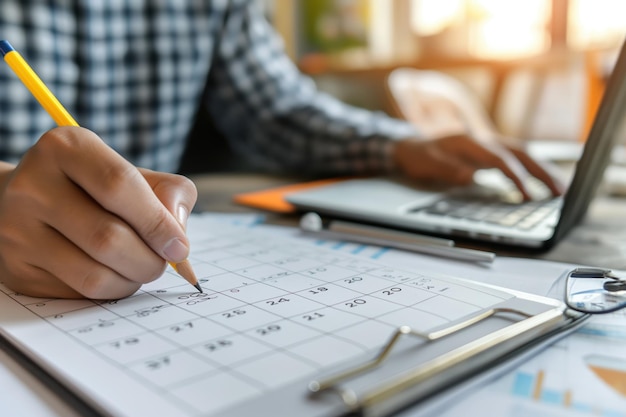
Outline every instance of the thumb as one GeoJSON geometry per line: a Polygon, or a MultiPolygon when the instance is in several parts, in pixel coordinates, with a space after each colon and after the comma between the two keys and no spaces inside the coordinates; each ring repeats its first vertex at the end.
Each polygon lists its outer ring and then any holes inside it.
{"type": "Polygon", "coordinates": [[[140,171],[150,186],[157,197],[170,213],[177,219],[183,230],[186,228],[188,218],[197,200],[197,190],[194,183],[186,177],[180,175],[158,172],[145,169],[140,169],[140,171]]]}

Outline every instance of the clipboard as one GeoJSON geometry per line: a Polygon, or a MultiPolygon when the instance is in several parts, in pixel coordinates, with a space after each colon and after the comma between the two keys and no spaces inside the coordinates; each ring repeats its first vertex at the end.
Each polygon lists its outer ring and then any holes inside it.
{"type": "MultiPolygon", "coordinates": [[[[242,233],[242,227],[228,227],[218,222],[204,222],[200,216],[191,216],[189,229],[196,253],[189,259],[200,263],[202,252],[210,254],[205,263],[217,255],[251,253],[275,259],[277,254],[305,254],[312,260],[327,265],[326,272],[316,267],[312,272],[326,273],[333,268],[342,268],[339,281],[371,276],[376,283],[388,279],[391,285],[382,290],[397,298],[396,288],[404,288],[411,295],[410,289],[442,294],[437,300],[466,300],[485,307],[474,308],[472,314],[458,314],[444,325],[417,331],[426,311],[417,319],[418,311],[408,307],[391,310],[410,314],[388,326],[376,344],[377,348],[279,385],[269,386],[260,394],[243,396],[214,412],[203,412],[193,408],[220,401],[220,394],[212,391],[201,375],[180,378],[166,389],[149,385],[163,376],[158,374],[149,379],[146,372],[163,370],[177,361],[163,361],[153,344],[170,329],[164,323],[177,323],[176,314],[182,314],[176,304],[164,305],[167,299],[186,304],[188,287],[172,272],[139,294],[136,306],[132,298],[118,301],[60,300],[31,299],[15,293],[0,285],[0,336],[37,369],[47,375],[79,400],[82,412],[89,406],[95,416],[133,417],[146,415],[239,417],[296,415],[302,417],[324,417],[355,415],[385,416],[414,404],[425,404],[449,390],[564,335],[588,316],[569,311],[561,301],[447,276],[422,275],[414,271],[404,272],[376,262],[320,249],[308,242],[271,234],[259,226],[242,233]],[[131,314],[120,318],[125,323],[119,332],[97,313],[103,308],[110,317],[120,309],[131,314]],[[134,350],[130,356],[120,357],[118,351],[126,343],[134,350]],[[129,322],[141,323],[141,335],[130,332],[129,322]],[[157,304],[145,304],[155,297],[163,297],[157,304]],[[179,405],[182,395],[189,401],[186,406],[179,405]],[[149,322],[159,331],[149,332],[149,322]],[[469,293],[483,300],[468,299],[469,293]],[[270,243],[269,249],[260,252],[254,248],[265,248],[270,243]],[[106,352],[115,352],[103,358],[106,352]]],[[[217,373],[241,376],[251,361],[260,376],[287,370],[292,373],[293,360],[270,360],[263,357],[255,362],[251,359],[215,364],[208,374],[207,381],[217,373]]],[[[265,343],[247,347],[248,351],[258,355],[257,348],[264,348],[270,356],[288,359],[299,352],[289,350],[295,341],[282,343],[275,349],[268,349],[272,342],[257,335],[265,343]]],[[[233,344],[219,343],[209,334],[210,343],[181,344],[174,353],[179,355],[229,347],[233,344]]],[[[257,321],[261,310],[247,314],[240,307],[206,317],[227,320],[237,319],[257,321]]],[[[248,326],[233,334],[242,339],[263,331],[268,334],[278,329],[275,320],[261,326],[248,326]]],[[[191,300],[184,307],[193,312],[220,297],[216,292],[206,291],[206,299],[191,300]]],[[[349,325],[338,330],[321,332],[320,336],[343,340],[351,338],[349,325]]],[[[363,321],[363,329],[374,331],[373,324],[383,322],[385,315],[363,321]]],[[[284,329],[302,315],[291,312],[280,323],[284,329]]],[[[239,395],[238,384],[220,388],[230,395],[239,395]]],[[[279,285],[259,276],[258,287],[279,285]]],[[[236,297],[247,290],[245,284],[236,292],[224,291],[236,297]]],[[[445,314],[455,303],[437,309],[437,314],[445,314]]],[[[331,285],[329,280],[325,290],[313,288],[321,294],[329,294],[331,285]]],[[[338,353],[321,349],[321,354],[332,357],[338,353]]],[[[204,277],[207,263],[197,269],[204,277]]],[[[204,282],[208,291],[213,284],[204,282]]],[[[373,295],[368,301],[381,298],[373,295]]],[[[279,298],[269,300],[280,304],[279,298]]]]}
{"type": "Polygon", "coordinates": [[[221,415],[225,417],[288,415],[290,409],[310,410],[309,417],[336,416],[382,417],[392,415],[409,407],[421,407],[437,401],[464,384],[470,384],[472,379],[491,373],[501,374],[519,362],[515,360],[524,358],[578,328],[590,316],[569,310],[558,300],[516,292],[516,297],[498,308],[488,309],[479,314],[446,327],[426,333],[417,332],[406,326],[401,326],[391,335],[381,351],[376,355],[346,364],[313,380],[303,381],[288,387],[275,397],[265,398],[261,404],[245,404],[221,415]],[[306,385],[306,408],[301,405],[304,385],[306,385]],[[265,409],[264,404],[271,408],[265,409]]]}

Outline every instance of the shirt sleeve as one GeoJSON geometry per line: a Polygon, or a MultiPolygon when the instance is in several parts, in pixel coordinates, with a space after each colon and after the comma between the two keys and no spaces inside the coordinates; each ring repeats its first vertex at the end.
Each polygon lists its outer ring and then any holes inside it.
{"type": "Polygon", "coordinates": [[[267,21],[254,1],[233,1],[217,41],[206,96],[206,104],[217,127],[224,133],[235,150],[252,158],[255,163],[270,169],[279,169],[317,175],[335,175],[391,172],[393,168],[391,151],[393,139],[418,137],[416,129],[407,122],[389,117],[381,112],[374,112],[350,106],[318,90],[311,79],[301,74],[284,52],[282,41],[267,21]]]}

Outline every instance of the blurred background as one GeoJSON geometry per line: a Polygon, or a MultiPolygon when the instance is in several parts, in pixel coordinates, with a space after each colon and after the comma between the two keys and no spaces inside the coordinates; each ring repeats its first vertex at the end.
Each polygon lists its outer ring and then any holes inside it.
{"type": "Polygon", "coordinates": [[[458,80],[477,97],[499,130],[503,133],[531,140],[584,141],[617,52],[626,34],[626,1],[622,0],[264,0],[268,16],[283,37],[288,54],[303,72],[313,77],[320,88],[349,103],[399,116],[397,103],[389,87],[389,75],[398,68],[437,70],[458,80]]]}

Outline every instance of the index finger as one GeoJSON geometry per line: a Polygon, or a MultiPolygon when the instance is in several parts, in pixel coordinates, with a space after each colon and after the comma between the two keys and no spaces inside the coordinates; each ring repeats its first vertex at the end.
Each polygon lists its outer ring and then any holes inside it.
{"type": "Polygon", "coordinates": [[[564,194],[565,185],[553,175],[550,172],[543,164],[535,160],[523,150],[512,147],[507,148],[512,152],[519,161],[523,164],[530,174],[542,181],[550,190],[554,196],[558,196],[564,194]]]}
{"type": "Polygon", "coordinates": [[[39,142],[52,142],[52,150],[62,172],[86,192],[101,206],[122,219],[158,254],[167,261],[176,262],[183,261],[188,256],[189,246],[183,228],[156,196],[152,189],[138,169],[123,158],[101,140],[94,132],[78,127],[63,127],[53,129],[41,138],[39,142]]]}
{"type": "Polygon", "coordinates": [[[529,174],[524,165],[510,152],[506,148],[502,148],[497,153],[468,137],[467,137],[467,140],[462,141],[455,146],[452,150],[466,160],[480,168],[497,168],[506,176],[513,181],[515,185],[522,194],[525,200],[531,199],[531,196],[525,185],[524,180],[529,174]]]}

